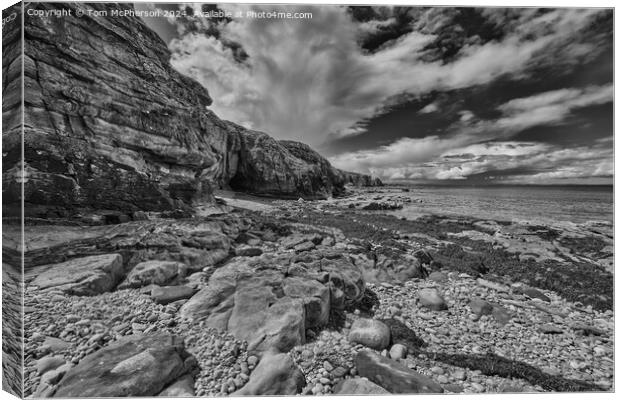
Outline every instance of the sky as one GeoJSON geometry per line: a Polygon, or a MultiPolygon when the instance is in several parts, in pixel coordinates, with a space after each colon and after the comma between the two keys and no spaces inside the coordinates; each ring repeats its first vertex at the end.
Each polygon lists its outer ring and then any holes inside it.
{"type": "Polygon", "coordinates": [[[470,8],[273,5],[205,4],[140,5],[180,11],[187,15],[165,19],[144,19],[170,47],[172,66],[207,88],[215,101],[210,108],[221,117],[278,138],[305,142],[327,157],[334,166],[346,170],[370,174],[386,181],[434,182],[460,184],[611,184],[613,179],[613,12],[607,9],[551,8],[470,8]],[[312,12],[312,19],[273,19],[247,18],[247,11],[312,12]],[[213,18],[197,17],[200,12],[221,11],[229,12],[232,17],[213,18]]]}

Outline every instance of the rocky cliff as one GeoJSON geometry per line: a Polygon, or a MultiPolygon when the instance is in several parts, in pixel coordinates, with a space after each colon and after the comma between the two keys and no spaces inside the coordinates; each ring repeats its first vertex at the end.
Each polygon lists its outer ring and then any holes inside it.
{"type": "MultiPolygon", "coordinates": [[[[170,54],[164,42],[138,18],[130,17],[84,17],[43,18],[28,16],[25,21],[25,134],[24,147],[26,176],[24,191],[27,208],[36,216],[64,215],[69,210],[82,207],[129,211],[189,208],[193,203],[212,200],[212,187],[226,187],[255,194],[286,197],[324,198],[341,192],[345,179],[326,160],[304,145],[277,141],[264,133],[252,131],[220,119],[207,108],[212,101],[206,89],[173,69],[169,62],[170,54]]],[[[5,172],[18,165],[21,150],[19,134],[15,134],[5,142],[4,158],[5,172]]],[[[76,9],[74,4],[36,4],[38,9],[76,9]]],[[[4,173],[5,188],[14,188],[19,175],[4,173]]],[[[90,4],[82,8],[104,10],[110,4],[90,4]]],[[[114,9],[131,8],[131,4],[119,4],[114,9]]]]}

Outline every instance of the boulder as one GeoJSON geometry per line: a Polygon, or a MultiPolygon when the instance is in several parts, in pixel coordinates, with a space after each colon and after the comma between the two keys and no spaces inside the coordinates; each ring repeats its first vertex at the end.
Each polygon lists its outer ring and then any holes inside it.
{"type": "Polygon", "coordinates": [[[193,288],[186,286],[168,286],[166,287],[156,287],[151,290],[151,297],[156,303],[164,305],[174,302],[178,300],[187,299],[191,297],[195,292],[193,288]]]}
{"type": "Polygon", "coordinates": [[[317,234],[293,234],[282,239],[281,244],[285,249],[292,249],[301,244],[309,242],[313,244],[317,244],[321,243],[322,239],[323,239],[321,235],[317,234]]]}
{"type": "Polygon", "coordinates": [[[492,314],[493,310],[493,304],[490,303],[482,299],[476,298],[470,301],[469,306],[473,313],[477,315],[477,316],[488,315],[492,314]]]}
{"type": "Polygon", "coordinates": [[[183,376],[160,392],[157,397],[195,397],[194,380],[191,375],[188,374],[183,376]]]}
{"type": "Polygon", "coordinates": [[[428,278],[428,279],[439,283],[443,283],[448,281],[448,276],[444,273],[439,271],[435,271],[431,273],[430,274],[428,278]]]}
{"type": "Polygon", "coordinates": [[[462,393],[464,390],[463,386],[458,384],[448,384],[444,386],[445,390],[452,393],[462,393]]]}
{"type": "Polygon", "coordinates": [[[339,395],[374,395],[389,394],[391,393],[380,386],[372,382],[367,379],[361,378],[354,378],[352,379],[346,379],[339,382],[334,388],[334,394],[339,395]]]}
{"type": "Polygon", "coordinates": [[[266,352],[262,357],[255,369],[253,370],[249,380],[243,388],[231,394],[231,396],[256,396],[263,395],[276,396],[280,395],[289,396],[293,396],[300,393],[306,382],[303,374],[295,364],[289,355],[281,353],[276,353],[266,352]]]}
{"type": "Polygon", "coordinates": [[[368,379],[392,393],[408,394],[417,393],[442,393],[443,389],[440,385],[431,379],[412,370],[406,367],[399,362],[389,359],[371,351],[360,351],[355,358],[355,364],[359,375],[368,379]]]}
{"type": "Polygon", "coordinates": [[[325,325],[329,322],[330,308],[330,291],[329,287],[315,280],[305,279],[298,277],[284,278],[282,286],[284,294],[293,298],[301,298],[305,309],[305,328],[311,328],[320,327],[325,325]]]}
{"type": "Polygon", "coordinates": [[[296,253],[301,253],[312,250],[313,249],[316,247],[314,243],[309,241],[306,241],[295,246],[294,249],[296,253]]]}
{"type": "Polygon", "coordinates": [[[116,397],[139,396],[154,396],[160,393],[162,389],[182,376],[188,373],[186,360],[191,356],[184,350],[183,339],[165,334],[158,334],[145,336],[137,335],[125,337],[85,357],[62,378],[54,395],[56,397],[116,397]]]}
{"type": "Polygon", "coordinates": [[[235,256],[253,257],[260,256],[263,252],[262,248],[256,247],[245,246],[241,246],[235,249],[235,256]]]}
{"type": "Polygon", "coordinates": [[[494,318],[499,324],[504,325],[508,323],[512,317],[511,313],[505,308],[496,304],[493,304],[492,316],[494,317],[494,318]]]}
{"type": "Polygon", "coordinates": [[[377,320],[361,318],[353,322],[347,339],[352,342],[361,344],[379,350],[386,349],[390,342],[390,335],[391,335],[389,327],[382,322],[377,320]]]}
{"type": "Polygon", "coordinates": [[[520,292],[529,297],[533,299],[539,299],[545,302],[550,303],[551,299],[539,290],[534,288],[529,287],[525,287],[520,290],[520,292]]]}
{"type": "Polygon", "coordinates": [[[442,311],[448,309],[447,305],[444,299],[440,294],[438,290],[434,288],[424,288],[419,290],[418,294],[419,300],[421,305],[433,311],[442,311]]]}
{"type": "Polygon", "coordinates": [[[65,363],[64,357],[54,356],[46,356],[36,361],[36,367],[38,375],[42,375],[48,371],[53,370],[57,368],[65,363]]]}
{"type": "MultiPolygon", "coordinates": [[[[217,269],[210,278],[207,286],[198,292],[181,307],[179,316],[193,322],[204,321],[207,326],[228,331],[240,339],[248,342],[248,348],[253,351],[262,352],[272,349],[286,353],[295,346],[305,343],[305,329],[323,326],[328,322],[332,306],[340,307],[360,300],[364,290],[364,284],[359,268],[343,259],[335,260],[324,260],[320,263],[290,266],[291,260],[282,256],[264,254],[259,257],[234,259],[217,269]]],[[[320,260],[321,254],[316,255],[320,260]]]]}
{"type": "Polygon", "coordinates": [[[41,354],[53,353],[55,354],[63,352],[70,348],[72,344],[61,339],[53,337],[46,337],[46,338],[41,345],[38,350],[41,354]]]}
{"type": "Polygon", "coordinates": [[[160,285],[165,285],[172,282],[186,267],[183,263],[171,261],[166,261],[152,260],[139,263],[132,269],[123,282],[119,285],[119,289],[132,288],[137,288],[151,284],[160,285]]]}
{"type": "Polygon", "coordinates": [[[57,384],[60,380],[73,366],[71,363],[64,363],[59,366],[44,373],[40,378],[40,382],[44,384],[53,385],[57,384]]]}
{"type": "Polygon", "coordinates": [[[247,341],[249,350],[263,351],[270,350],[285,352],[298,345],[305,343],[305,311],[302,299],[292,298],[287,296],[278,298],[276,293],[258,277],[254,280],[249,279],[238,287],[234,295],[234,305],[231,312],[227,328],[235,337],[247,341]]]}
{"type": "Polygon", "coordinates": [[[121,278],[123,273],[123,260],[120,254],[114,253],[77,258],[65,262],[39,267],[43,271],[31,282],[30,286],[35,286],[42,290],[53,289],[58,290],[71,295],[90,296],[106,292],[113,289],[121,278]]]}

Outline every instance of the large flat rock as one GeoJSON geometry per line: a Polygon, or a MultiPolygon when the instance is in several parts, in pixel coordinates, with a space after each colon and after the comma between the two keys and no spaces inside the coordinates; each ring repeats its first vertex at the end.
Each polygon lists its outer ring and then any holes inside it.
{"type": "Polygon", "coordinates": [[[55,225],[37,225],[25,227],[25,238],[31,240],[26,244],[25,261],[26,282],[48,268],[50,264],[63,262],[70,256],[79,257],[109,253],[122,253],[125,264],[132,266],[144,261],[156,260],[181,262],[187,265],[190,271],[195,271],[222,261],[229,256],[231,241],[239,232],[239,218],[231,213],[222,215],[182,220],[163,219],[133,222],[102,226],[86,226],[78,228],[55,225]]]}
{"type": "Polygon", "coordinates": [[[303,374],[295,364],[289,355],[285,354],[279,354],[267,353],[262,358],[256,368],[252,373],[248,382],[244,387],[236,392],[232,393],[232,396],[249,396],[268,395],[272,396],[281,395],[293,396],[300,393],[305,384],[305,379],[303,374]]]}
{"type": "Polygon", "coordinates": [[[74,259],[61,263],[49,265],[44,267],[44,271],[40,274],[31,282],[31,286],[35,286],[42,290],[49,289],[57,289],[71,295],[96,295],[113,289],[122,277],[123,271],[123,260],[120,254],[113,253],[79,258],[74,259]]]}
{"type": "Polygon", "coordinates": [[[360,376],[365,377],[385,389],[391,393],[409,394],[414,393],[442,393],[443,389],[440,385],[431,379],[408,368],[396,361],[389,359],[371,351],[362,351],[357,354],[355,361],[356,367],[360,376]]]}
{"type": "Polygon", "coordinates": [[[351,379],[346,379],[338,383],[334,388],[334,393],[338,395],[388,395],[391,393],[386,390],[380,386],[366,379],[360,378],[355,378],[351,379]]]}
{"type": "Polygon", "coordinates": [[[178,262],[170,261],[151,260],[142,262],[134,266],[125,279],[119,286],[120,289],[129,288],[138,288],[152,284],[157,285],[165,285],[170,283],[180,275],[183,276],[188,268],[183,264],[178,262]]]}
{"type": "Polygon", "coordinates": [[[126,337],[89,355],[83,359],[65,375],[59,383],[54,397],[116,397],[139,396],[153,396],[159,394],[163,388],[188,372],[185,361],[190,355],[184,351],[183,339],[165,334],[158,335],[144,336],[139,335],[126,337]]]}

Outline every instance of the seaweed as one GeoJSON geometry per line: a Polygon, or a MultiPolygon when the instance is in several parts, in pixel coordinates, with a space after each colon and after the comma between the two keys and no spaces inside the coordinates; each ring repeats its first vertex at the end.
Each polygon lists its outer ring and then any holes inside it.
{"type": "MultiPolygon", "coordinates": [[[[520,260],[517,254],[493,247],[491,243],[464,238],[453,238],[455,244],[444,246],[430,253],[447,268],[461,272],[472,274],[472,263],[481,262],[488,268],[490,273],[514,281],[518,281],[545,290],[554,291],[567,300],[574,302],[580,302],[601,311],[610,310],[613,306],[613,277],[611,273],[596,265],[584,262],[578,263],[574,262],[564,263],[553,260],[547,260],[540,262],[530,259],[520,260]],[[472,248],[473,252],[464,252],[463,247],[472,248]]],[[[498,280],[491,277],[487,277],[492,280],[498,280]]]]}
{"type": "Polygon", "coordinates": [[[493,353],[488,353],[484,355],[460,354],[454,354],[430,352],[425,352],[426,356],[436,361],[472,370],[479,370],[485,375],[489,376],[493,375],[511,379],[517,378],[525,380],[533,385],[537,385],[548,391],[568,392],[587,391],[604,391],[600,387],[591,383],[579,380],[574,380],[548,374],[533,366],[523,362],[503,357],[493,353]]]}
{"type": "MultiPolygon", "coordinates": [[[[436,216],[423,217],[415,220],[402,220],[390,215],[367,214],[345,211],[339,214],[327,214],[312,212],[296,217],[296,221],[339,228],[347,237],[401,249],[401,244],[396,241],[397,231],[423,233],[437,239],[448,239],[454,244],[442,245],[438,249],[430,251],[432,256],[446,268],[497,281],[505,280],[518,281],[545,290],[554,291],[569,301],[590,305],[595,309],[603,311],[613,309],[613,277],[611,273],[596,265],[584,262],[561,262],[550,260],[539,262],[532,259],[521,260],[518,254],[494,247],[492,243],[461,237],[448,237],[447,233],[457,233],[466,230],[484,231],[469,221],[457,220],[436,216]]],[[[580,249],[603,249],[599,240],[570,242],[580,249]]],[[[553,229],[534,225],[531,229],[554,237],[553,229]]],[[[432,244],[416,238],[421,245],[428,245],[432,244]]]]}
{"type": "Polygon", "coordinates": [[[600,255],[603,249],[607,246],[606,242],[599,238],[593,237],[562,237],[559,241],[562,245],[570,249],[572,253],[581,254],[591,254],[600,255]]]}

